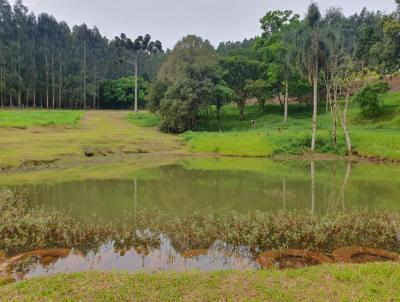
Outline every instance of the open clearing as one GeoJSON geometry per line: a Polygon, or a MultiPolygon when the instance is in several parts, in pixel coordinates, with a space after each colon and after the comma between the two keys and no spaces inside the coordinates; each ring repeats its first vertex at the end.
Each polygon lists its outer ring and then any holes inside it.
{"type": "MultiPolygon", "coordinates": [[[[283,123],[282,109],[277,105],[267,105],[264,114],[258,106],[250,106],[246,107],[245,121],[238,121],[238,110],[230,105],[224,107],[224,115],[222,123],[222,132],[216,132],[217,124],[215,115],[203,116],[199,123],[201,132],[187,132],[183,136],[191,152],[211,152],[223,155],[234,156],[258,156],[263,157],[285,155],[303,154],[308,152],[311,140],[311,115],[310,108],[304,105],[295,105],[289,106],[289,119],[287,124],[283,123]],[[252,130],[251,121],[256,121],[256,128],[252,130]]],[[[374,121],[365,121],[359,119],[359,107],[353,103],[349,113],[349,128],[355,154],[369,158],[382,158],[400,161],[400,92],[391,92],[384,97],[385,110],[389,113],[374,121]]],[[[332,140],[332,118],[330,114],[325,112],[325,106],[321,106],[318,117],[317,152],[341,155],[347,154],[343,132],[339,121],[338,128],[338,144],[335,149],[332,140]]]]}
{"type": "MultiPolygon", "coordinates": [[[[156,152],[167,152],[180,149],[182,144],[176,136],[162,134],[156,128],[145,128],[139,127],[127,121],[128,112],[118,111],[88,111],[76,125],[31,126],[25,129],[9,127],[0,127],[0,147],[2,151],[0,155],[0,168],[9,168],[40,165],[57,161],[66,161],[70,163],[77,161],[84,161],[87,157],[151,153],[156,152]]],[[[18,114],[25,114],[22,112],[12,112],[18,114]]]]}
{"type": "MultiPolygon", "coordinates": [[[[269,104],[263,114],[257,106],[248,106],[246,110],[246,119],[239,122],[237,109],[232,106],[226,106],[223,122],[223,132],[216,132],[216,121],[213,113],[199,121],[199,132],[188,132],[180,136],[162,133],[155,127],[159,121],[159,116],[146,112],[135,114],[125,111],[89,111],[84,113],[80,111],[0,111],[0,169],[40,166],[56,162],[69,164],[85,161],[90,157],[108,159],[113,155],[125,156],[130,154],[168,153],[175,151],[222,155],[233,156],[258,157],[307,155],[311,138],[311,117],[306,106],[292,105],[288,111],[296,109],[297,113],[289,114],[289,122],[285,125],[282,121],[281,107],[269,104]],[[256,121],[256,129],[251,128],[251,120],[256,121]]],[[[372,122],[359,121],[357,105],[349,113],[351,135],[355,153],[358,156],[375,159],[400,160],[400,92],[394,92],[385,96],[385,107],[394,113],[372,122]]],[[[339,124],[338,133],[338,147],[334,148],[331,137],[331,116],[320,108],[317,152],[335,156],[343,156],[346,152],[343,134],[339,124]]]]}

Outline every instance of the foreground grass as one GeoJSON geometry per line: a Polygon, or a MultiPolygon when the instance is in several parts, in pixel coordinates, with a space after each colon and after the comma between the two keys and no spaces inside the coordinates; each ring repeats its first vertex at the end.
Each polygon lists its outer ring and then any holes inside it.
{"type": "Polygon", "coordinates": [[[90,273],[63,275],[36,279],[0,286],[0,301],[7,301],[398,301],[400,297],[400,265],[389,263],[375,263],[363,265],[329,265],[297,270],[249,272],[187,273],[127,274],[123,273],[90,273]]]}
{"type": "MultiPolygon", "coordinates": [[[[257,106],[249,106],[246,110],[246,118],[243,122],[238,120],[238,110],[232,106],[226,106],[223,121],[222,133],[215,132],[217,128],[216,119],[212,114],[207,117],[203,117],[199,124],[199,132],[189,132],[182,135],[192,152],[204,152],[232,156],[260,156],[293,155],[303,154],[308,151],[311,139],[311,109],[306,106],[292,105],[289,109],[289,120],[287,124],[283,124],[281,108],[277,105],[268,105],[264,114],[257,106]],[[256,121],[256,129],[251,128],[251,120],[256,121]]],[[[359,119],[359,110],[354,104],[349,113],[350,129],[354,151],[362,156],[386,158],[400,161],[400,92],[386,94],[384,101],[386,114],[376,121],[364,121],[359,119]]],[[[346,148],[343,132],[339,123],[338,128],[338,146],[334,147],[332,141],[332,126],[330,114],[325,112],[325,108],[320,108],[318,119],[318,135],[317,152],[346,155],[346,148]]]]}
{"type": "MultiPolygon", "coordinates": [[[[92,111],[86,113],[74,127],[68,126],[55,126],[51,127],[31,126],[24,129],[19,129],[7,127],[0,127],[0,168],[11,168],[23,166],[34,166],[58,161],[75,162],[84,161],[87,156],[96,157],[104,157],[112,155],[140,154],[176,150],[180,148],[180,142],[175,136],[163,134],[156,129],[139,127],[132,124],[126,120],[127,112],[121,111],[92,111]]],[[[37,114],[52,116],[52,111],[38,111],[37,114]]],[[[18,114],[19,112],[11,111],[6,114],[18,114]]]]}
{"type": "Polygon", "coordinates": [[[83,115],[82,111],[51,110],[16,110],[14,111],[0,111],[0,127],[5,127],[26,128],[32,126],[38,126],[61,125],[74,125],[80,120],[83,115]]]}

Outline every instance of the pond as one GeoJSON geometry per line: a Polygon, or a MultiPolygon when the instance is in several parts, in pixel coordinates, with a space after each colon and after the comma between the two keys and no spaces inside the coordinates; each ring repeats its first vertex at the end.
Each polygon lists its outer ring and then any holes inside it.
{"type": "Polygon", "coordinates": [[[85,217],[94,215],[109,219],[119,219],[126,212],[131,212],[142,208],[149,209],[158,209],[176,213],[184,211],[205,211],[210,209],[216,212],[235,210],[245,212],[253,210],[274,211],[308,210],[322,214],[334,210],[346,210],[352,208],[367,208],[400,210],[400,165],[376,165],[368,163],[322,162],[311,163],[299,161],[282,162],[278,161],[235,159],[202,159],[182,159],[175,164],[132,171],[131,175],[104,179],[89,178],[87,179],[63,181],[63,174],[48,181],[29,184],[7,186],[15,191],[22,192],[32,204],[44,205],[61,210],[71,210],[72,214],[78,217],[85,217]]]}
{"type": "MultiPolygon", "coordinates": [[[[122,169],[111,172],[112,166],[83,177],[72,177],[67,171],[56,171],[51,175],[36,173],[21,184],[18,175],[0,178],[0,186],[22,195],[27,200],[29,207],[42,207],[54,209],[79,221],[91,218],[101,219],[102,223],[121,223],[127,214],[134,216],[138,213],[169,213],[174,215],[174,223],[180,219],[184,220],[188,213],[195,213],[199,216],[220,215],[233,212],[242,214],[258,212],[284,214],[298,211],[318,216],[330,215],[334,213],[345,213],[356,210],[400,212],[400,165],[394,165],[329,161],[310,162],[304,161],[276,161],[261,159],[203,158],[181,158],[163,165],[138,169],[128,163],[122,169]]],[[[176,271],[199,270],[204,271],[257,269],[264,266],[257,259],[265,250],[254,244],[231,244],[217,237],[202,245],[200,239],[188,240],[189,244],[181,244],[174,230],[154,232],[154,221],[150,225],[144,216],[140,218],[141,226],[134,232],[149,233],[155,244],[126,244],[107,238],[93,246],[82,248],[82,244],[76,246],[69,244],[67,249],[52,249],[26,253],[30,249],[9,254],[9,263],[4,264],[18,279],[62,272],[91,271],[143,271],[150,272],[170,270],[176,271]]],[[[284,266],[294,267],[319,264],[314,258],[304,261],[307,257],[299,251],[288,255],[284,266]]],[[[325,251],[324,255],[335,262],[333,248],[325,251]]],[[[369,251],[365,259],[381,259],[369,251]]],[[[301,247],[294,244],[288,248],[301,247]]],[[[54,248],[54,244],[49,244],[48,248],[54,248]]]]}

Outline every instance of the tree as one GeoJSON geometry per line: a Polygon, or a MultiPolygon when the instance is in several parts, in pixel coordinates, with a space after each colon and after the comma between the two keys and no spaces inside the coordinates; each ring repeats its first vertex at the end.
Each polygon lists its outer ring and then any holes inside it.
{"type": "Polygon", "coordinates": [[[151,37],[148,33],[144,36],[138,36],[133,43],[132,39],[127,38],[125,34],[121,34],[120,37],[116,37],[116,45],[119,51],[120,60],[127,59],[126,63],[130,63],[133,62],[135,67],[135,92],[134,111],[137,112],[138,110],[138,81],[137,83],[138,75],[138,69],[139,61],[143,53],[153,53],[162,52],[162,45],[160,41],[151,41],[151,37]],[[133,57],[130,55],[132,53],[133,57]],[[125,52],[125,55],[122,53],[125,52]]]}
{"type": "Polygon", "coordinates": [[[263,29],[263,36],[268,38],[281,31],[284,26],[293,23],[297,23],[300,18],[299,14],[293,14],[293,11],[289,10],[282,11],[278,10],[270,11],[260,20],[261,26],[262,31],[263,29]]]}
{"type": "Polygon", "coordinates": [[[263,31],[262,37],[257,40],[255,44],[255,48],[261,51],[263,60],[268,66],[267,78],[274,95],[277,95],[283,108],[284,118],[284,123],[287,123],[288,114],[289,86],[294,74],[293,69],[289,61],[288,54],[293,45],[292,37],[287,33],[289,33],[299,26],[299,15],[295,14],[291,11],[281,11],[280,10],[268,12],[261,20],[261,27],[263,31]],[[282,105],[281,98],[282,93],[284,97],[283,103],[282,105]]]}
{"type": "MultiPolygon", "coordinates": [[[[59,22],[53,17],[43,12],[37,17],[26,8],[21,0],[15,1],[15,5],[10,5],[8,0],[0,0],[0,102],[3,106],[37,106],[49,108],[79,108],[98,107],[100,102],[99,91],[101,82],[105,80],[117,79],[131,75],[130,71],[127,67],[125,61],[133,52],[125,53],[121,64],[116,45],[119,41],[106,39],[96,27],[90,28],[84,24],[71,28],[64,22],[59,22]]],[[[145,72],[153,76],[164,58],[160,41],[153,42],[146,36],[136,43],[140,48],[138,64],[138,76],[143,77],[145,72]]]]}
{"type": "Polygon", "coordinates": [[[318,7],[314,2],[309,7],[309,8],[305,19],[299,28],[292,33],[293,40],[295,44],[290,54],[292,62],[295,63],[300,73],[309,79],[313,86],[313,107],[312,130],[311,151],[315,151],[316,146],[317,124],[318,96],[318,88],[320,67],[324,65],[327,57],[327,49],[321,32],[322,28],[321,25],[322,17],[318,7]]]}
{"type": "Polygon", "coordinates": [[[362,117],[366,118],[371,119],[375,118],[381,115],[382,111],[382,105],[383,101],[381,96],[389,90],[388,83],[379,82],[377,83],[370,83],[365,85],[362,90],[357,93],[354,98],[354,101],[360,105],[361,113],[362,117]]]}
{"type": "Polygon", "coordinates": [[[208,41],[196,36],[190,35],[178,42],[170,54],[169,53],[158,74],[157,79],[167,87],[166,91],[160,102],[160,115],[161,121],[160,126],[161,130],[168,132],[181,132],[196,128],[198,115],[201,108],[207,108],[215,95],[215,87],[219,80],[216,65],[218,58],[216,51],[208,41]]]}
{"type": "Polygon", "coordinates": [[[174,84],[187,78],[187,70],[192,66],[206,66],[215,65],[218,61],[218,54],[208,40],[204,40],[200,37],[190,35],[185,37],[175,45],[173,50],[167,57],[165,61],[161,66],[157,79],[169,85],[174,84]]]}
{"type": "Polygon", "coordinates": [[[217,78],[215,70],[212,66],[200,66],[195,65],[187,67],[186,76],[184,79],[178,81],[171,85],[169,85],[164,97],[161,102],[160,109],[160,116],[161,120],[160,125],[161,131],[177,133],[195,129],[197,125],[197,120],[200,108],[208,106],[215,96],[215,82],[217,78]]]}
{"type": "Polygon", "coordinates": [[[104,81],[101,85],[100,89],[100,93],[102,101],[102,108],[111,109],[129,109],[134,106],[135,98],[135,93],[134,86],[137,81],[139,88],[138,103],[141,107],[145,107],[149,87],[149,83],[144,80],[145,79],[140,78],[136,81],[135,77],[124,77],[119,79],[113,80],[104,81]]]}
{"type": "Polygon", "coordinates": [[[272,89],[270,84],[267,80],[259,79],[254,81],[249,81],[247,85],[250,92],[250,96],[257,98],[259,104],[262,112],[265,112],[265,105],[267,100],[271,98],[272,98],[273,94],[272,89]]]}
{"type": "Polygon", "coordinates": [[[262,68],[260,62],[243,57],[234,56],[232,57],[227,57],[220,60],[220,65],[222,69],[222,77],[224,80],[235,93],[235,102],[239,110],[240,114],[239,118],[242,120],[244,119],[244,111],[246,103],[248,98],[251,94],[251,85],[249,85],[249,82],[262,78],[262,68]]]}
{"type": "Polygon", "coordinates": [[[214,87],[214,91],[213,102],[216,108],[217,115],[218,131],[221,131],[221,115],[222,107],[227,103],[234,101],[236,96],[234,91],[228,87],[228,86],[225,82],[221,81],[219,84],[214,87]]]}
{"type": "Polygon", "coordinates": [[[149,108],[152,111],[158,111],[160,108],[160,104],[168,88],[166,84],[158,80],[157,80],[151,84],[149,90],[149,94],[147,100],[148,100],[149,108]]]}

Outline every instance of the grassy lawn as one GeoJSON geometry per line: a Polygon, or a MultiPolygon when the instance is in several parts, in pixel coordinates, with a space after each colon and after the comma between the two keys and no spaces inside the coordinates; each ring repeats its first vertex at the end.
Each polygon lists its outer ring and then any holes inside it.
{"type": "MultiPolygon", "coordinates": [[[[247,106],[246,111],[246,118],[243,122],[238,120],[238,110],[232,106],[226,106],[223,121],[222,132],[216,133],[217,126],[216,119],[213,113],[208,117],[203,117],[199,124],[199,132],[186,132],[183,137],[192,152],[204,152],[235,156],[266,156],[291,154],[302,154],[308,151],[311,139],[311,108],[306,106],[292,105],[289,109],[289,122],[285,125],[282,121],[281,107],[274,105],[268,105],[264,114],[257,106],[247,106]],[[256,121],[256,128],[252,128],[251,120],[256,121]]],[[[385,110],[390,113],[376,121],[361,121],[358,114],[359,110],[354,104],[350,110],[349,117],[350,123],[349,127],[355,151],[364,156],[388,158],[400,160],[400,92],[385,95],[385,110]]],[[[334,148],[331,136],[331,116],[321,106],[318,118],[318,137],[317,152],[344,155],[346,152],[344,136],[340,124],[338,126],[338,147],[334,148]]]]}
{"type": "Polygon", "coordinates": [[[138,126],[145,127],[155,127],[159,125],[160,121],[159,115],[148,112],[138,112],[136,113],[129,113],[127,117],[127,120],[132,123],[138,126]]]}
{"type": "Polygon", "coordinates": [[[124,273],[89,273],[65,275],[57,275],[52,277],[36,279],[0,286],[0,301],[7,301],[398,301],[400,297],[400,265],[391,263],[376,263],[364,265],[341,265],[321,266],[298,270],[247,272],[187,273],[128,274],[124,273]]]}
{"type": "MultiPolygon", "coordinates": [[[[56,125],[51,127],[31,126],[25,129],[5,127],[0,127],[0,168],[9,168],[36,165],[55,161],[80,162],[86,160],[87,156],[102,158],[113,155],[139,154],[157,152],[170,151],[179,149],[181,144],[176,136],[163,134],[156,129],[140,127],[128,122],[126,117],[128,113],[123,111],[91,111],[85,113],[75,126],[56,125]]],[[[53,112],[49,111],[39,111],[35,114],[52,116],[53,112]]],[[[12,111],[4,113],[10,115],[21,113],[12,111]]]]}
{"type": "Polygon", "coordinates": [[[32,126],[38,126],[61,125],[74,125],[80,120],[83,115],[82,111],[53,110],[16,110],[14,111],[0,111],[0,127],[5,127],[26,128],[32,126]]]}

